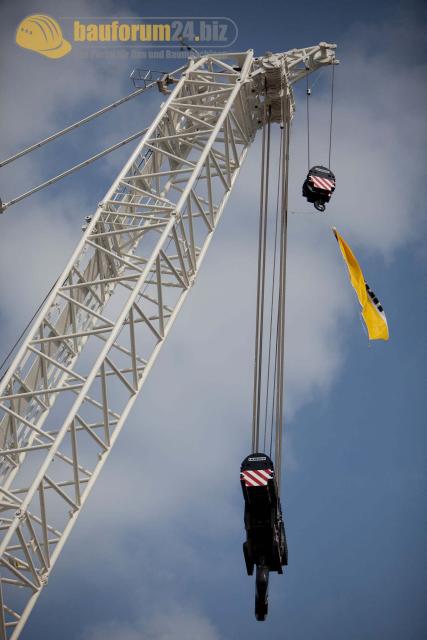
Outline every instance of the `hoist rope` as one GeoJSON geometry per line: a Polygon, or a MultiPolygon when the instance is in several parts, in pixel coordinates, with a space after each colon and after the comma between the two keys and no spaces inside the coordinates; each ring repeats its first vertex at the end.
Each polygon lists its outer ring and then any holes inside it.
{"type": "Polygon", "coordinates": [[[272,458],[273,446],[273,436],[275,420],[274,419],[275,414],[276,392],[275,394],[277,375],[277,350],[278,346],[277,337],[277,318],[276,321],[276,333],[275,346],[274,363],[273,384],[273,388],[271,414],[270,432],[270,436],[269,457],[272,458]]]}
{"type": "Polygon", "coordinates": [[[309,77],[307,73],[306,80],[306,110],[307,132],[307,160],[308,172],[310,169],[310,125],[309,102],[310,94],[309,81],[309,77]]]}
{"type": "Polygon", "coordinates": [[[331,99],[330,120],[329,143],[329,161],[328,168],[332,167],[331,166],[331,158],[332,140],[333,118],[334,96],[334,90],[335,70],[335,66],[336,65],[332,64],[332,68],[331,89],[331,99]]]}
{"type": "Polygon", "coordinates": [[[251,446],[254,453],[257,451],[257,408],[258,386],[258,368],[259,346],[259,321],[260,290],[262,255],[262,242],[263,212],[262,208],[263,200],[264,178],[265,150],[265,120],[262,127],[261,157],[260,208],[259,218],[258,241],[257,285],[256,309],[255,344],[254,367],[253,400],[252,431],[252,442],[251,446]]]}
{"type": "Polygon", "coordinates": [[[259,232],[258,243],[258,263],[256,309],[255,350],[254,367],[253,406],[252,433],[252,451],[255,452],[259,449],[259,428],[260,408],[262,377],[262,352],[265,285],[266,242],[267,238],[268,183],[271,123],[270,122],[270,112],[267,116],[267,109],[264,105],[264,112],[262,134],[260,201],[259,232]]]}
{"type": "MultiPolygon", "coordinates": [[[[279,155],[279,162],[277,183],[276,204],[275,225],[273,259],[273,269],[271,290],[270,311],[269,334],[269,343],[268,352],[267,371],[266,394],[264,424],[264,452],[266,449],[268,410],[269,401],[270,381],[271,357],[272,334],[273,322],[274,298],[276,286],[276,267],[277,247],[278,227],[280,203],[280,189],[282,173],[282,165],[281,161],[282,157],[282,147],[283,139],[281,134],[280,138],[279,155]]],[[[271,422],[270,431],[270,456],[271,458],[272,442],[272,437],[273,427],[271,422]]],[[[274,393],[273,395],[273,403],[274,401],[274,393]]]]}
{"type": "Polygon", "coordinates": [[[275,453],[275,464],[277,484],[280,493],[282,457],[282,448],[284,428],[284,361],[285,339],[285,319],[286,285],[287,247],[288,223],[288,191],[290,123],[287,117],[283,130],[284,142],[282,146],[282,158],[283,172],[281,202],[280,255],[280,271],[278,305],[278,337],[277,354],[276,401],[276,430],[275,453]]]}
{"type": "Polygon", "coordinates": [[[252,452],[260,452],[260,419],[261,399],[265,402],[262,419],[263,425],[263,449],[265,453],[269,442],[269,454],[271,458],[274,448],[274,464],[278,489],[280,493],[283,438],[284,434],[284,363],[285,337],[286,265],[287,252],[289,151],[290,130],[288,104],[284,104],[283,108],[287,112],[282,114],[282,122],[279,149],[274,239],[271,255],[271,295],[266,296],[267,233],[271,127],[270,118],[265,117],[262,129],[260,199],[256,316],[252,431],[252,452]],[[266,369],[265,382],[263,386],[263,355],[264,315],[267,311],[269,319],[265,332],[268,336],[268,354],[264,356],[266,369]]]}
{"type": "MultiPolygon", "coordinates": [[[[308,171],[311,167],[310,162],[310,119],[309,100],[311,93],[311,89],[318,80],[318,77],[310,89],[309,82],[309,77],[307,73],[306,80],[306,112],[307,134],[307,161],[308,171]]],[[[331,166],[332,136],[333,128],[333,120],[334,98],[335,65],[336,64],[332,64],[331,87],[330,121],[329,130],[329,141],[328,164],[329,170],[331,166]]]]}
{"type": "Polygon", "coordinates": [[[266,297],[267,234],[270,158],[271,128],[270,110],[268,114],[265,105],[262,129],[259,227],[258,246],[257,287],[253,399],[252,434],[252,453],[260,452],[260,419],[261,399],[265,402],[263,413],[263,449],[265,453],[269,439],[269,455],[272,456],[274,438],[274,463],[278,490],[280,495],[283,436],[284,436],[284,361],[285,339],[286,264],[287,256],[289,151],[290,132],[289,103],[285,97],[282,106],[282,119],[279,150],[274,238],[274,243],[272,251],[271,280],[271,296],[266,297]],[[264,357],[267,368],[265,386],[263,386],[263,348],[265,303],[270,305],[268,329],[264,332],[268,333],[268,355],[264,357]],[[277,319],[274,324],[274,313],[277,319]]]}
{"type": "Polygon", "coordinates": [[[264,223],[263,226],[263,241],[262,272],[260,311],[260,345],[258,366],[259,374],[259,379],[257,405],[257,416],[258,431],[259,433],[261,398],[262,376],[263,348],[264,320],[265,288],[266,259],[267,253],[267,233],[268,211],[269,189],[270,163],[271,126],[270,115],[270,109],[268,113],[267,132],[267,147],[266,152],[265,175],[264,181],[265,183],[264,193],[263,214],[264,223]]]}
{"type": "MultiPolygon", "coordinates": [[[[277,302],[276,317],[274,359],[273,384],[273,394],[271,411],[270,432],[270,443],[269,454],[272,458],[273,446],[273,433],[277,433],[277,420],[276,416],[277,396],[277,387],[278,357],[280,345],[280,341],[279,337],[280,331],[280,315],[281,301],[279,298],[277,302]]],[[[280,216],[280,240],[279,261],[281,256],[282,244],[282,193],[284,177],[284,156],[283,152],[285,131],[283,124],[281,128],[280,143],[279,168],[278,187],[280,194],[278,190],[278,201],[280,216]]],[[[280,289],[275,295],[280,298],[280,289]]],[[[282,121],[285,115],[282,112],[282,121]]],[[[283,104],[282,109],[283,112],[283,104]]],[[[279,282],[280,285],[280,277],[279,282]]]]}

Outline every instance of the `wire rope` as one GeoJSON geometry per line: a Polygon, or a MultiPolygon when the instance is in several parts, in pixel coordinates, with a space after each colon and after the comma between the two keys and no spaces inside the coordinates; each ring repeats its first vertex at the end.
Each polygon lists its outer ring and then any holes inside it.
{"type": "Polygon", "coordinates": [[[260,191],[260,205],[258,249],[257,288],[256,312],[255,347],[254,370],[253,402],[252,437],[252,451],[257,451],[259,447],[261,398],[262,382],[263,344],[264,320],[265,286],[267,235],[267,223],[269,188],[271,132],[271,109],[264,104],[262,136],[261,178],[260,191]]]}
{"type": "Polygon", "coordinates": [[[260,318],[262,275],[263,230],[264,228],[264,212],[263,208],[264,204],[266,145],[266,108],[264,105],[264,113],[262,131],[261,177],[260,182],[260,197],[259,218],[258,241],[257,283],[256,310],[255,345],[254,370],[253,401],[252,442],[252,451],[256,453],[258,446],[259,435],[258,410],[258,389],[260,384],[259,377],[260,329],[260,318]]]}
{"type": "MultiPolygon", "coordinates": [[[[270,117],[271,113],[269,108],[268,114],[267,131],[267,144],[265,170],[264,182],[265,186],[264,191],[263,216],[262,260],[260,314],[260,324],[259,328],[260,336],[260,342],[258,366],[258,387],[257,410],[257,417],[258,432],[259,434],[261,399],[262,379],[263,351],[264,323],[265,291],[266,258],[267,254],[267,235],[268,213],[269,185],[270,163],[271,126],[270,117]]],[[[257,441],[257,450],[260,443],[257,441]]]]}
{"type": "Polygon", "coordinates": [[[307,164],[308,172],[310,169],[310,119],[309,104],[309,100],[311,93],[309,86],[309,77],[307,73],[306,80],[306,111],[307,133],[307,164]]]}
{"type": "MultiPolygon", "coordinates": [[[[269,335],[269,341],[267,367],[266,398],[265,405],[264,428],[264,452],[266,449],[267,427],[270,384],[271,354],[273,317],[276,273],[277,242],[280,201],[280,191],[282,167],[282,162],[281,164],[283,138],[282,134],[283,128],[281,130],[279,149],[279,161],[277,185],[276,202],[275,227],[274,238],[273,267],[271,291],[270,310],[269,335]]],[[[272,427],[271,425],[270,438],[270,455],[271,457],[272,439],[272,427]]]]}
{"type": "Polygon", "coordinates": [[[283,176],[282,182],[281,207],[280,250],[280,276],[279,287],[277,324],[278,328],[277,347],[276,353],[277,357],[276,396],[276,419],[275,442],[275,464],[277,483],[279,494],[281,483],[282,450],[284,427],[284,362],[285,340],[285,319],[286,285],[287,247],[288,223],[288,189],[290,124],[287,117],[284,132],[284,142],[282,150],[283,176]]]}
{"type": "Polygon", "coordinates": [[[333,119],[334,97],[334,93],[335,71],[335,66],[336,65],[332,64],[332,68],[331,91],[331,100],[330,119],[329,142],[329,162],[328,166],[330,169],[331,163],[331,157],[332,141],[333,119]]]}

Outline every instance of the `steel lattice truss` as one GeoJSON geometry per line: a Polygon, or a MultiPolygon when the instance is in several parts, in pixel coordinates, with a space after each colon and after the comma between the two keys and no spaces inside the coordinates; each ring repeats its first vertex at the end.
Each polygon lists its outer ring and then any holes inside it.
{"type": "MultiPolygon", "coordinates": [[[[56,284],[0,386],[0,467],[2,479],[0,494],[0,638],[18,638],[52,568],[193,283],[245,157],[261,121],[258,113],[266,92],[265,71],[250,51],[239,54],[224,54],[193,59],[95,213],[76,250],[56,284]]],[[[334,53],[322,46],[281,55],[282,80],[275,90],[285,96],[288,119],[292,111],[290,68],[301,69],[303,74],[332,61],[334,53]]]]}

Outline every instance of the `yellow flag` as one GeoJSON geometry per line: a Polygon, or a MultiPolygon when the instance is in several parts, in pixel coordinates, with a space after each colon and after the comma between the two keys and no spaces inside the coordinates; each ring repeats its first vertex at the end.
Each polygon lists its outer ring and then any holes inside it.
{"type": "Polygon", "coordinates": [[[366,282],[360,267],[350,247],[338,233],[335,227],[333,231],[338,243],[344,260],[347,266],[351,283],[357,295],[360,304],[362,308],[362,316],[367,328],[369,339],[374,340],[380,339],[385,340],[389,340],[389,335],[387,321],[382,306],[374,293],[369,287],[366,282]]]}

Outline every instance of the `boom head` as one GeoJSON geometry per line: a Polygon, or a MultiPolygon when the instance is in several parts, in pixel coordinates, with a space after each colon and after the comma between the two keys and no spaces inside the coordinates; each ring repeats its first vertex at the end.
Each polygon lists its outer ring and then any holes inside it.
{"type": "MultiPolygon", "coordinates": [[[[335,54],[337,45],[322,42],[315,46],[301,49],[294,49],[286,52],[276,53],[267,52],[264,56],[254,58],[253,69],[251,76],[255,93],[264,97],[268,107],[272,107],[270,116],[271,122],[283,123],[292,119],[295,108],[295,103],[292,88],[293,84],[325,65],[339,64],[335,54]],[[284,109],[285,98],[286,94],[288,98],[288,110],[284,109]]],[[[259,127],[262,127],[263,119],[262,116],[259,120],[259,127]]]]}

